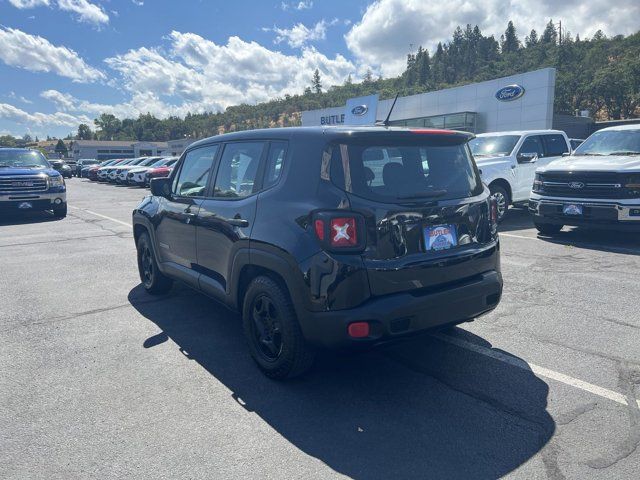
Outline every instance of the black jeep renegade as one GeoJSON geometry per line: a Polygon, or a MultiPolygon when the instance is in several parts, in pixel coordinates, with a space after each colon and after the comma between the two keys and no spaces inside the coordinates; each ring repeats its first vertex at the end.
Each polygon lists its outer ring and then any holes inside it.
{"type": "Polygon", "coordinates": [[[150,195],[133,211],[133,225],[141,279],[148,293],[163,294],[177,279],[241,312],[250,352],[260,368],[271,378],[286,378],[301,374],[312,365],[315,347],[338,347],[380,343],[430,329],[470,321],[498,306],[502,293],[496,207],[481,180],[467,144],[473,135],[454,131],[376,127],[292,128],[247,131],[217,136],[192,144],[180,159],[170,178],[153,179],[150,195]]]}

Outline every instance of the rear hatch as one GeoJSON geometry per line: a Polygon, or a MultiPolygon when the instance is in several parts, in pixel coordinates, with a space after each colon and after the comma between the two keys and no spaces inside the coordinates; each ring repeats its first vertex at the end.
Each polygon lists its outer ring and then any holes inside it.
{"type": "Polygon", "coordinates": [[[467,145],[471,135],[459,132],[413,130],[400,132],[388,131],[350,137],[331,144],[330,181],[347,194],[351,209],[365,217],[366,243],[362,255],[367,271],[372,295],[380,295],[409,291],[416,294],[468,281],[487,271],[498,269],[497,233],[488,192],[484,188],[467,145]]]}

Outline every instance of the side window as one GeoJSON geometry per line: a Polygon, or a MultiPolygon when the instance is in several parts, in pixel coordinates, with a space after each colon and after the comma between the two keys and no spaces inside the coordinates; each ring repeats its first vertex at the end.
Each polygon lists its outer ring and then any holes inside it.
{"type": "Polygon", "coordinates": [[[195,197],[204,196],[208,180],[219,145],[212,145],[189,151],[186,155],[173,185],[173,194],[180,196],[195,197]]]}
{"type": "Polygon", "coordinates": [[[544,152],[541,139],[539,136],[528,136],[525,140],[520,148],[519,153],[522,154],[527,154],[534,153],[538,155],[538,157],[544,157],[544,152]]]}
{"type": "Polygon", "coordinates": [[[242,198],[251,195],[253,191],[259,164],[265,146],[265,142],[240,142],[227,144],[224,148],[217,174],[214,189],[214,197],[219,198],[242,198]]]}
{"type": "Polygon", "coordinates": [[[544,135],[544,140],[545,146],[546,156],[560,156],[565,153],[569,151],[567,143],[562,135],[556,134],[550,135],[544,135]]]}
{"type": "Polygon", "coordinates": [[[282,172],[283,164],[286,153],[287,142],[273,142],[270,144],[269,155],[268,153],[265,173],[264,188],[274,185],[278,180],[282,172]]]}

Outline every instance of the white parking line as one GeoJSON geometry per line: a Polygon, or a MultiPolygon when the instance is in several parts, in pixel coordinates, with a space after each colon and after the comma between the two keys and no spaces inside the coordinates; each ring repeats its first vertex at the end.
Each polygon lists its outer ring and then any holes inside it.
{"type": "Polygon", "coordinates": [[[517,238],[532,240],[537,240],[537,237],[533,237],[518,235],[508,233],[504,233],[500,232],[499,235],[500,236],[510,237],[517,238]]]}
{"type": "Polygon", "coordinates": [[[124,222],[120,220],[104,215],[85,209],[73,206],[70,207],[70,208],[83,211],[92,215],[106,219],[114,222],[131,228],[132,226],[130,223],[124,222]]]}
{"type": "MultiPolygon", "coordinates": [[[[623,405],[628,406],[627,398],[622,394],[572,377],[546,368],[535,365],[494,350],[464,340],[439,333],[433,334],[433,336],[443,341],[508,364],[527,371],[531,371],[536,374],[559,382],[596,395],[623,405]]],[[[635,401],[640,409],[640,399],[635,401]]]]}

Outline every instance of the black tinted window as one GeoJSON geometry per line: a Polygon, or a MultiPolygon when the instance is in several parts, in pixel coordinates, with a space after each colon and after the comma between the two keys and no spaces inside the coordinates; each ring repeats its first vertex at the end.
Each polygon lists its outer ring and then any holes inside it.
{"type": "Polygon", "coordinates": [[[383,201],[393,201],[398,199],[427,198],[431,195],[441,199],[462,198],[480,194],[483,188],[468,150],[465,144],[455,144],[431,145],[399,140],[382,145],[360,144],[341,144],[333,146],[331,162],[331,180],[339,187],[362,197],[383,201]]]}
{"type": "Polygon", "coordinates": [[[557,134],[551,135],[545,135],[543,136],[545,144],[546,156],[560,156],[565,153],[569,151],[565,138],[561,135],[557,134]]]}
{"type": "Polygon", "coordinates": [[[265,188],[275,184],[278,180],[281,174],[286,151],[287,142],[272,142],[270,147],[266,165],[264,186],[265,188]]]}
{"type": "Polygon", "coordinates": [[[528,136],[524,141],[520,148],[519,153],[523,154],[536,154],[540,157],[544,157],[544,150],[542,144],[541,138],[538,136],[528,136]]]}
{"type": "Polygon", "coordinates": [[[193,150],[187,153],[181,166],[180,171],[174,182],[173,192],[180,196],[187,196],[191,197],[204,196],[209,176],[218,147],[217,145],[213,145],[193,150]]]}
{"type": "Polygon", "coordinates": [[[253,193],[254,189],[254,185],[260,161],[264,147],[264,142],[239,142],[237,143],[231,143],[226,145],[220,161],[214,189],[214,197],[227,198],[240,198],[245,197],[253,193]]]}

